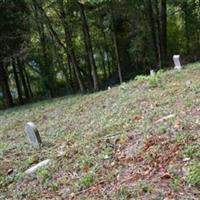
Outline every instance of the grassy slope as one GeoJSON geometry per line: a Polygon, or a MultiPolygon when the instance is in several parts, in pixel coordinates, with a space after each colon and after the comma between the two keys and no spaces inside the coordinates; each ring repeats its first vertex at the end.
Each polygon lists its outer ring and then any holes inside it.
{"type": "Polygon", "coordinates": [[[196,199],[200,198],[198,191],[200,173],[198,169],[200,156],[200,117],[200,63],[186,66],[182,72],[168,71],[153,78],[145,78],[127,83],[109,90],[89,95],[65,97],[36,103],[0,112],[0,199],[51,199],[66,199],[70,198],[81,199],[127,199],[131,197],[137,199],[196,199]],[[31,149],[27,142],[23,129],[24,125],[27,121],[33,121],[38,127],[44,144],[40,151],[31,149]],[[41,170],[33,177],[24,176],[23,172],[32,165],[47,158],[53,158],[54,164],[48,168],[41,170]],[[168,119],[157,121],[171,114],[175,115],[168,119]],[[194,171],[190,170],[192,164],[194,171]]]}

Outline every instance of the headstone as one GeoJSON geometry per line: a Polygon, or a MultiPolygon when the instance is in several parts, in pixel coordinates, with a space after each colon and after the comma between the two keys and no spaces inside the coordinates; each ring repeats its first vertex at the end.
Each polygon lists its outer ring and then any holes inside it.
{"type": "Polygon", "coordinates": [[[30,143],[33,147],[38,148],[40,147],[41,143],[42,143],[41,138],[39,134],[39,132],[34,123],[30,122],[28,122],[25,126],[25,132],[30,143]]]}
{"type": "Polygon", "coordinates": [[[155,71],[154,70],[150,70],[150,75],[153,76],[155,75],[155,71]]]}
{"type": "Polygon", "coordinates": [[[34,173],[39,169],[43,167],[45,167],[49,165],[52,161],[53,160],[48,159],[46,160],[45,160],[37,164],[25,171],[26,174],[33,174],[34,173]]]}
{"type": "Polygon", "coordinates": [[[179,70],[183,69],[182,68],[180,61],[180,55],[174,55],[173,58],[174,63],[175,67],[175,69],[179,70]]]}

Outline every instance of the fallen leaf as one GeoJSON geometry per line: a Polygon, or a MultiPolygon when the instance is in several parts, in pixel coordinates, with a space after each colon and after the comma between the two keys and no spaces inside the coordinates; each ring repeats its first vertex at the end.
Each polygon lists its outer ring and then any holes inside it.
{"type": "Polygon", "coordinates": [[[142,118],[142,116],[137,115],[133,117],[132,120],[133,122],[137,122],[141,120],[142,118]]]}
{"type": "Polygon", "coordinates": [[[160,179],[168,179],[172,178],[172,175],[170,173],[166,173],[160,177],[162,178],[160,179]]]}

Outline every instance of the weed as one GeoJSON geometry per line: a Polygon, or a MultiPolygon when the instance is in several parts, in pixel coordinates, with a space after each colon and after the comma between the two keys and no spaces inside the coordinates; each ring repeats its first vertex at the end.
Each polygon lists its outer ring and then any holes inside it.
{"type": "Polygon", "coordinates": [[[180,133],[176,135],[176,139],[177,143],[181,142],[179,143],[185,143],[190,140],[194,140],[194,136],[188,133],[180,133]]]}
{"type": "Polygon", "coordinates": [[[87,155],[85,156],[86,155],[82,156],[81,155],[79,163],[80,167],[89,166],[87,167],[92,167],[94,162],[94,158],[91,157],[87,155]]]}
{"type": "Polygon", "coordinates": [[[49,183],[47,187],[48,187],[48,189],[52,191],[56,191],[59,187],[60,186],[59,182],[55,181],[53,181],[49,183]]]}
{"type": "Polygon", "coordinates": [[[183,155],[192,159],[195,158],[200,158],[200,145],[198,144],[194,144],[196,145],[190,145],[186,146],[186,147],[183,151],[183,155]]]}
{"type": "Polygon", "coordinates": [[[106,144],[103,148],[100,155],[100,158],[105,160],[110,159],[112,158],[113,154],[113,146],[110,144],[106,144]]]}
{"type": "Polygon", "coordinates": [[[187,174],[186,180],[188,183],[194,186],[200,186],[200,162],[196,163],[195,163],[190,166],[189,169],[188,176],[187,174]]]}
{"type": "Polygon", "coordinates": [[[130,188],[126,186],[122,186],[119,191],[118,193],[120,194],[118,195],[120,200],[125,200],[131,198],[131,197],[133,194],[133,190],[130,188]]]}
{"type": "Polygon", "coordinates": [[[37,172],[38,177],[42,179],[42,182],[46,182],[50,177],[50,173],[48,169],[46,168],[41,168],[43,169],[39,169],[37,172]]]}
{"type": "Polygon", "coordinates": [[[79,182],[78,183],[78,187],[81,191],[81,189],[85,189],[89,187],[95,182],[95,178],[93,174],[91,173],[89,173],[80,178],[79,182]]]}
{"type": "Polygon", "coordinates": [[[170,183],[170,187],[176,192],[178,191],[180,184],[180,178],[177,176],[176,176],[172,178],[170,183]]]}
{"type": "Polygon", "coordinates": [[[161,76],[163,74],[163,70],[159,70],[155,75],[151,76],[145,76],[141,75],[136,77],[135,79],[138,80],[143,81],[147,81],[149,85],[150,88],[161,87],[162,87],[161,76]]]}
{"type": "Polygon", "coordinates": [[[139,184],[139,188],[141,192],[146,193],[152,193],[153,189],[152,186],[150,186],[147,182],[143,181],[140,181],[139,184]]]}
{"type": "Polygon", "coordinates": [[[15,181],[17,181],[20,176],[20,174],[15,174],[7,176],[0,175],[0,188],[6,187],[7,186],[15,181]]]}

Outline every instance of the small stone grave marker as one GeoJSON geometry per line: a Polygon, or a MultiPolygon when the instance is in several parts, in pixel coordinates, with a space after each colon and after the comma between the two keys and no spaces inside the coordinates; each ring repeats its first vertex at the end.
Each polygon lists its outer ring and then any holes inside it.
{"type": "Polygon", "coordinates": [[[150,75],[153,76],[155,75],[155,71],[154,70],[150,70],[150,75]]]}
{"type": "Polygon", "coordinates": [[[34,173],[39,169],[43,167],[45,167],[51,163],[53,161],[49,159],[47,159],[37,164],[25,171],[26,174],[30,174],[34,173]]]}
{"type": "Polygon", "coordinates": [[[38,148],[40,147],[41,143],[42,143],[41,138],[39,134],[39,132],[34,123],[30,122],[28,122],[25,126],[25,132],[30,143],[33,147],[38,148]]]}
{"type": "Polygon", "coordinates": [[[183,69],[182,68],[180,61],[180,55],[174,55],[173,58],[174,63],[175,67],[175,69],[179,70],[183,69]]]}

